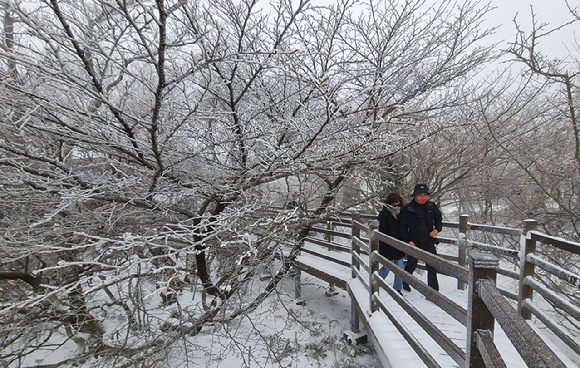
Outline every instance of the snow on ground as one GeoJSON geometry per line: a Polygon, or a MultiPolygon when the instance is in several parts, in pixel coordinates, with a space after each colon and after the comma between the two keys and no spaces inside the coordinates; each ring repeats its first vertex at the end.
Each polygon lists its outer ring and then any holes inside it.
{"type": "MultiPolygon", "coordinates": [[[[175,350],[184,352],[169,357],[171,367],[247,368],[272,367],[304,368],[317,367],[344,368],[377,368],[382,367],[371,344],[352,345],[343,338],[343,331],[350,331],[351,301],[346,291],[337,289],[337,294],[330,297],[325,295],[328,284],[302,272],[302,294],[305,305],[297,305],[294,296],[294,281],[289,276],[283,279],[276,293],[272,294],[258,309],[247,316],[226,324],[216,323],[206,328],[194,339],[186,339],[175,350]]],[[[404,297],[432,321],[443,328],[447,335],[461,348],[465,348],[465,328],[414,289],[411,293],[404,292],[404,297]]],[[[425,366],[384,316],[382,317],[383,329],[377,336],[391,338],[386,347],[393,368],[420,368],[425,366]]],[[[509,368],[527,367],[501,329],[496,325],[495,340],[509,368]]],[[[465,291],[456,290],[457,280],[440,274],[439,279],[442,293],[465,308],[467,295],[465,291]]],[[[432,339],[423,337],[419,339],[427,350],[435,356],[442,368],[454,368],[458,367],[432,339]]],[[[569,368],[579,367],[563,354],[561,343],[547,340],[548,344],[569,368]]],[[[401,308],[384,291],[379,294],[394,312],[399,313],[401,308]]],[[[421,333],[413,321],[400,315],[406,327],[421,337],[421,333]]],[[[547,330],[533,326],[542,337],[547,335],[547,330]]],[[[263,283],[257,276],[254,286],[258,289],[263,283]]],[[[391,272],[386,281],[392,286],[393,276],[391,272]]],[[[417,276],[423,281],[427,276],[418,271],[417,276]]]]}
{"type": "Polygon", "coordinates": [[[184,363],[180,357],[175,357],[176,366],[222,368],[243,367],[279,367],[298,368],[321,367],[344,368],[377,368],[381,367],[370,344],[353,345],[344,340],[342,332],[350,330],[350,298],[345,290],[336,290],[339,294],[329,297],[324,294],[329,285],[302,272],[302,295],[306,305],[297,305],[294,296],[294,281],[289,277],[284,278],[277,293],[272,294],[257,310],[246,317],[226,325],[216,324],[211,328],[204,328],[193,344],[198,351],[195,358],[184,363]]]}

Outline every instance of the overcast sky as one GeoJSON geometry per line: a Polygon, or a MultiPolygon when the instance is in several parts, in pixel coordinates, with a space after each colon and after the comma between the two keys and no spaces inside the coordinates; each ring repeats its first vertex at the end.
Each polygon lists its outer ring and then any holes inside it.
{"type": "MultiPolygon", "coordinates": [[[[492,5],[496,8],[489,15],[489,19],[490,25],[499,25],[499,28],[495,36],[498,41],[513,42],[515,38],[516,30],[513,20],[516,15],[518,22],[526,32],[531,29],[531,5],[536,16],[537,23],[550,23],[552,28],[570,21],[572,17],[569,12],[565,0],[491,0],[492,5]]],[[[564,43],[572,46],[574,38],[574,30],[578,36],[580,29],[580,22],[556,32],[540,44],[540,49],[552,55],[561,57],[568,54],[564,45],[564,43]]],[[[570,6],[580,7],[580,0],[569,0],[570,6]]]]}
{"type": "MultiPolygon", "coordinates": [[[[570,14],[565,0],[488,0],[495,9],[488,14],[488,27],[499,26],[497,33],[488,42],[493,43],[503,41],[502,48],[507,48],[507,42],[513,42],[515,38],[516,30],[513,20],[517,13],[517,19],[523,30],[528,31],[531,29],[531,5],[536,15],[537,23],[549,23],[553,28],[571,20],[572,16],[570,14]]],[[[562,57],[568,54],[564,45],[565,42],[569,46],[573,44],[574,36],[574,29],[580,36],[580,21],[579,23],[566,27],[562,30],[554,33],[550,38],[540,44],[540,50],[546,52],[555,57],[562,57]]],[[[312,5],[332,4],[339,0],[311,0],[312,5]]],[[[580,9],[580,0],[567,0],[572,8],[576,7],[580,9]]],[[[427,2],[439,3],[443,0],[427,0],[427,2]]],[[[463,0],[456,0],[458,4],[462,4],[463,0]]],[[[482,5],[487,3],[486,0],[481,0],[482,5]]]]}

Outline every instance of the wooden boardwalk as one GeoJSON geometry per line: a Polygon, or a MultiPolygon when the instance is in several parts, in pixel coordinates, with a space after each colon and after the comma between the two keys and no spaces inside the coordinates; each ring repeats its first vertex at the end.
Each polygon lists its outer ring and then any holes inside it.
{"type": "MultiPolygon", "coordinates": [[[[302,253],[296,258],[296,265],[304,272],[328,282],[348,292],[360,318],[361,326],[366,332],[378,355],[383,367],[399,368],[414,367],[420,368],[427,366],[386,315],[380,311],[370,314],[369,292],[359,280],[352,277],[350,265],[351,259],[350,253],[329,250],[327,247],[307,242],[302,253]]],[[[378,292],[382,301],[400,323],[433,357],[438,365],[443,368],[461,368],[424,330],[384,289],[378,292]]],[[[417,291],[404,292],[404,298],[427,318],[460,348],[465,351],[467,328],[451,317],[417,291]]],[[[496,323],[494,339],[507,367],[526,367],[525,363],[497,323],[496,323]]],[[[451,277],[439,275],[441,293],[463,307],[467,307],[468,292],[457,288],[457,280],[451,277]]],[[[543,336],[544,332],[538,328],[534,328],[569,368],[579,368],[566,355],[560,352],[558,346],[550,341],[550,336],[543,336]]],[[[394,280],[391,272],[386,280],[390,286],[394,280]]],[[[420,280],[425,280],[426,276],[420,270],[417,275],[420,280]]]]}

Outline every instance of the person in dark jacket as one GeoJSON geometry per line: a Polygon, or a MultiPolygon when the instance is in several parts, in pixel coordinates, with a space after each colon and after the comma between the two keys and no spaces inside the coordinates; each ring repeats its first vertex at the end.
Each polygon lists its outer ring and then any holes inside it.
{"type": "MultiPolygon", "coordinates": [[[[437,238],[438,234],[442,229],[442,215],[439,209],[435,203],[428,200],[429,192],[427,185],[423,184],[417,184],[414,189],[412,196],[413,200],[402,208],[399,227],[401,240],[433,254],[438,254],[435,245],[438,244],[437,238]]],[[[428,285],[438,291],[439,287],[437,276],[437,270],[430,265],[426,265],[428,276],[428,285]]],[[[407,263],[404,269],[412,275],[417,265],[418,259],[407,255],[407,263]]],[[[409,284],[403,283],[403,289],[407,291],[411,291],[409,284]]]]}
{"type": "MultiPolygon", "coordinates": [[[[380,224],[379,229],[380,232],[400,240],[399,231],[399,214],[404,201],[398,193],[390,193],[384,201],[383,210],[379,213],[378,218],[380,224]]],[[[379,243],[379,254],[392,261],[399,267],[403,269],[405,253],[381,241],[379,243]]],[[[403,286],[403,280],[396,275],[395,275],[393,288],[400,294],[403,286]]],[[[386,267],[382,266],[379,271],[379,274],[383,279],[386,278],[390,271],[386,267]]]]}

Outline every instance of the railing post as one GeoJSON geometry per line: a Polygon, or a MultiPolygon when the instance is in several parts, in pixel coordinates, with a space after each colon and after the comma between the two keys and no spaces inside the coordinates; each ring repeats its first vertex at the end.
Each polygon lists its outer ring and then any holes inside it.
{"type": "Polygon", "coordinates": [[[302,298],[301,291],[301,272],[300,268],[296,267],[294,267],[293,271],[293,275],[295,290],[295,296],[296,304],[299,305],[305,305],[306,301],[302,298]]]}
{"type": "MultiPolygon", "coordinates": [[[[360,255],[360,248],[358,244],[353,239],[355,238],[360,239],[360,229],[353,224],[351,232],[351,249],[352,249],[351,253],[352,257],[351,260],[351,264],[352,272],[351,277],[354,278],[357,276],[354,269],[360,270],[360,264],[354,254],[360,255]]],[[[351,219],[354,224],[354,221],[360,222],[361,215],[357,212],[351,214],[351,219]]]]}
{"type": "MultiPolygon", "coordinates": [[[[334,226],[332,222],[333,221],[327,221],[326,228],[329,230],[334,230],[334,226]]],[[[333,239],[333,236],[330,234],[325,234],[325,238],[326,242],[331,243],[333,239]]],[[[329,250],[332,250],[332,247],[329,246],[329,250]]]]}
{"type": "MultiPolygon", "coordinates": [[[[458,263],[461,267],[466,265],[467,245],[467,226],[469,215],[465,214],[461,214],[459,218],[459,228],[458,251],[458,263]]],[[[462,280],[458,280],[457,287],[460,290],[465,290],[465,284],[462,280]]]]}
{"type": "Polygon", "coordinates": [[[351,321],[350,319],[351,327],[351,331],[356,332],[360,331],[360,318],[354,302],[354,301],[351,300],[351,321]]]}
{"type": "Polygon", "coordinates": [[[492,280],[495,284],[497,275],[497,269],[499,266],[499,260],[496,256],[489,254],[477,252],[470,252],[468,257],[469,263],[469,288],[467,318],[466,367],[473,368],[486,368],[485,363],[477,347],[477,330],[486,331],[493,336],[495,319],[479,295],[479,281],[483,279],[492,280]]]}
{"type": "Polygon", "coordinates": [[[371,313],[373,313],[378,310],[378,306],[373,301],[373,296],[375,292],[378,292],[378,283],[373,281],[373,274],[379,270],[379,265],[378,261],[374,260],[373,252],[379,250],[379,240],[373,236],[373,231],[379,229],[379,220],[373,220],[369,222],[369,283],[370,294],[369,292],[369,297],[371,313]]]}
{"type": "Polygon", "coordinates": [[[530,219],[522,221],[521,247],[520,252],[520,274],[518,292],[518,312],[523,318],[527,320],[531,319],[531,311],[524,308],[523,303],[525,299],[532,299],[533,295],[533,289],[529,286],[525,285],[524,281],[527,276],[533,277],[535,271],[535,267],[533,264],[526,262],[526,257],[527,255],[536,251],[536,243],[528,234],[531,230],[536,230],[538,225],[537,220],[530,219]]]}
{"type": "MultiPolygon", "coordinates": [[[[329,283],[329,285],[328,289],[325,293],[326,296],[334,296],[338,294],[338,293],[339,292],[334,289],[334,285],[333,283],[329,283]]],[[[330,244],[333,240],[333,236],[330,234],[325,234],[325,238],[326,242],[330,244]]],[[[334,228],[332,221],[327,221],[326,224],[327,229],[332,231],[334,228]]],[[[330,245],[327,247],[329,252],[330,251],[334,251],[334,247],[330,245]]]]}
{"type": "MultiPolygon", "coordinates": [[[[355,270],[360,270],[360,265],[358,261],[355,256],[355,253],[360,256],[360,248],[358,244],[352,239],[356,238],[360,239],[360,229],[352,224],[351,229],[351,277],[353,278],[357,277],[355,270]]],[[[351,331],[358,332],[360,328],[360,318],[354,302],[351,300],[351,331]]],[[[360,222],[360,213],[356,212],[351,214],[351,219],[353,223],[355,221],[360,222]]]]}

